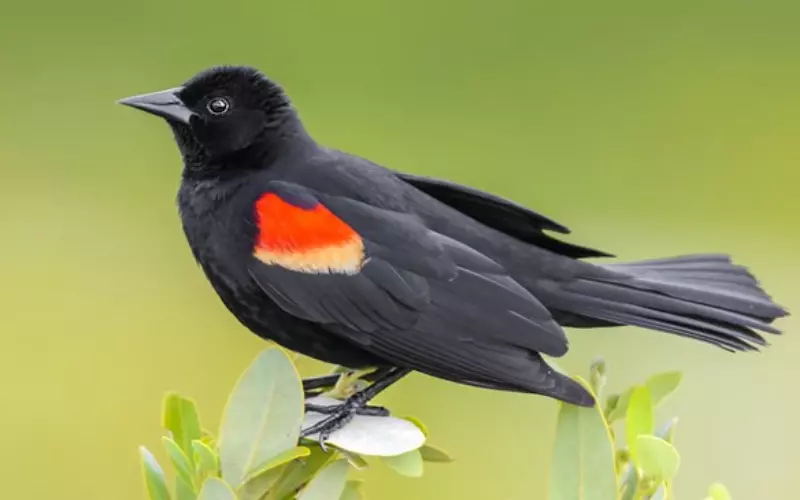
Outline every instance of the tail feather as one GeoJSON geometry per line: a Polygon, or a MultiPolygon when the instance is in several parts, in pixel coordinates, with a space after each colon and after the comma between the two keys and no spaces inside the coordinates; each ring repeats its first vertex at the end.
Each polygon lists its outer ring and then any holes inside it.
{"type": "MultiPolygon", "coordinates": [[[[664,294],[657,290],[653,293],[649,293],[645,290],[624,284],[595,281],[582,280],[566,286],[565,290],[575,289],[576,294],[589,295],[583,299],[590,301],[601,301],[612,308],[618,305],[641,306],[641,311],[664,311],[683,315],[687,318],[698,317],[715,320],[719,322],[750,327],[772,333],[779,333],[779,330],[762,319],[721,307],[717,304],[709,304],[691,300],[676,294],[664,294]]],[[[714,289],[708,292],[713,293],[714,289]]]]}
{"type": "Polygon", "coordinates": [[[783,308],[773,302],[746,268],[733,264],[728,256],[715,254],[705,254],[601,266],[610,273],[574,280],[560,285],[547,300],[547,306],[583,318],[602,321],[606,324],[639,326],[692,338],[732,351],[749,351],[769,344],[759,332],[779,334],[780,330],[772,325],[774,320],[788,314],[783,308]]]}
{"type": "Polygon", "coordinates": [[[731,264],[730,257],[725,254],[705,253],[707,254],[695,254],[654,259],[641,260],[633,262],[616,264],[609,264],[604,267],[640,267],[655,268],[659,267],[672,268],[685,268],[691,265],[697,264],[707,268],[716,267],[722,269],[731,269],[731,264]]]}

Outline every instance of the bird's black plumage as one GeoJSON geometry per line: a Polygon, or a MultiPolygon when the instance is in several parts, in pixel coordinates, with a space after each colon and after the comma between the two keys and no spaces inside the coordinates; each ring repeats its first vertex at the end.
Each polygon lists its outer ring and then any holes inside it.
{"type": "Polygon", "coordinates": [[[562,326],[588,327],[635,325],[704,341],[728,350],[752,350],[766,343],[758,332],[778,333],[770,323],[787,313],[764,293],[750,273],[723,255],[699,255],[625,264],[593,264],[582,259],[610,254],[557,240],[546,231],[568,233],[563,225],[502,198],[454,183],[395,172],[362,158],[322,146],[309,136],[282,88],[255,70],[241,67],[219,67],[201,73],[179,88],[121,101],[168,119],[185,161],[178,201],[185,232],[194,255],[225,305],[247,328],[288,348],[322,360],[354,367],[369,365],[406,368],[461,383],[502,390],[537,393],[585,406],[594,402],[590,394],[571,379],[551,369],[540,355],[562,356],[569,347],[562,326]]]}

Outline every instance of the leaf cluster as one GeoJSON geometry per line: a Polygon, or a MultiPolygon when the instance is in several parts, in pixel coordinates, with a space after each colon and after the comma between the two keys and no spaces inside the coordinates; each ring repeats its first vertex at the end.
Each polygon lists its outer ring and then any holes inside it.
{"type": "MultiPolygon", "coordinates": [[[[229,396],[217,436],[202,428],[195,402],[174,392],[165,397],[162,410],[162,424],[167,433],[162,439],[164,450],[174,472],[173,481],[168,481],[166,474],[152,453],[144,447],[140,448],[141,462],[147,494],[151,500],[364,500],[361,481],[351,478],[352,472],[366,468],[373,459],[381,461],[402,475],[416,477],[422,476],[424,462],[448,462],[452,460],[446,452],[427,443],[427,432],[422,424],[411,418],[357,416],[348,426],[334,433],[324,449],[317,440],[300,438],[301,430],[321,419],[321,414],[305,413],[302,382],[290,358],[279,347],[270,347],[257,356],[241,376],[229,396]]],[[[333,404],[339,402],[325,396],[316,396],[314,403],[333,404]]]]}
{"type": "MultiPolygon", "coordinates": [[[[422,423],[411,417],[356,416],[346,427],[337,431],[321,446],[315,437],[301,438],[301,431],[325,417],[320,413],[306,412],[302,382],[288,354],[274,345],[259,354],[238,380],[228,399],[217,436],[202,427],[194,401],[173,392],[164,397],[161,422],[167,434],[162,437],[163,450],[174,472],[171,482],[150,450],[140,447],[142,470],[149,500],[364,500],[362,482],[352,476],[378,460],[406,477],[421,477],[425,463],[440,463],[453,461],[447,452],[427,443],[428,432],[422,423]]],[[[675,445],[676,418],[669,418],[656,425],[656,410],[680,386],[683,377],[680,372],[662,372],[588,409],[561,402],[557,423],[550,484],[550,500],[674,500],[673,482],[680,468],[680,456],[675,445]]],[[[362,382],[358,375],[338,367],[333,371],[342,375],[330,392],[307,399],[317,406],[336,404],[362,382]]],[[[589,380],[576,379],[601,402],[608,369],[600,359],[591,365],[589,380]]],[[[720,484],[712,484],[705,500],[731,500],[726,488],[720,484]]]]}
{"type": "MultiPolygon", "coordinates": [[[[603,405],[587,408],[566,404],[560,405],[551,473],[550,500],[674,500],[673,481],[680,469],[680,456],[675,445],[676,417],[669,418],[656,426],[655,410],[680,386],[682,373],[673,371],[658,374],[617,394],[608,396],[603,405]],[[624,442],[622,446],[616,446],[617,441],[624,442]]],[[[575,378],[601,402],[608,368],[601,359],[591,365],[589,382],[579,377],[575,378]]],[[[731,500],[726,490],[720,483],[710,487],[707,500],[731,500]]]]}

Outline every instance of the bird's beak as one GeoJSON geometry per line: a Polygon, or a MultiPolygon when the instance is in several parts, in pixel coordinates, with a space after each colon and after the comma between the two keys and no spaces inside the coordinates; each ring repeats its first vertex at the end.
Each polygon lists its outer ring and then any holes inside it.
{"type": "Polygon", "coordinates": [[[183,102],[179,96],[182,86],[157,92],[133,96],[118,100],[118,103],[138,109],[169,120],[180,122],[188,124],[193,113],[183,102]]]}

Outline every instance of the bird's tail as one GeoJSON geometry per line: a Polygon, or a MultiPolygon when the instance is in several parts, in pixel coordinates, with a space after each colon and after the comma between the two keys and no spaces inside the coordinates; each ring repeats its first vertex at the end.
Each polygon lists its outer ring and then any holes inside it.
{"type": "Polygon", "coordinates": [[[768,344],[759,332],[778,334],[779,330],[770,324],[776,319],[788,315],[787,311],[777,304],[762,290],[757,281],[746,268],[733,264],[727,255],[702,254],[619,264],[601,265],[601,272],[593,276],[560,283],[547,292],[546,305],[563,314],[565,326],[632,325],[666,332],[703,341],[731,351],[755,350],[768,344]]]}

